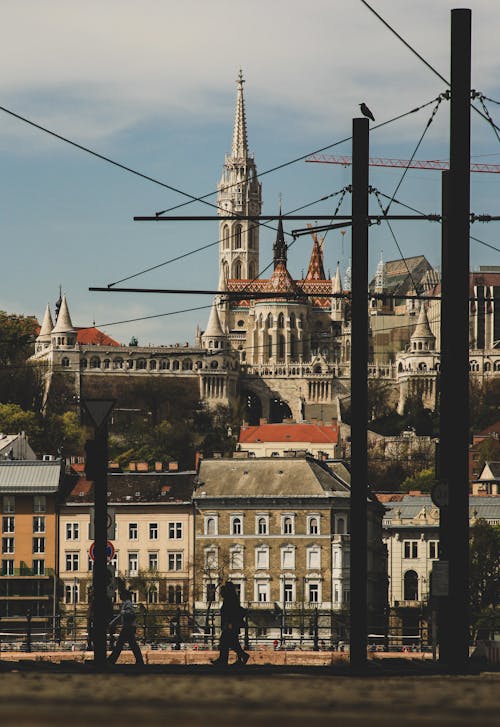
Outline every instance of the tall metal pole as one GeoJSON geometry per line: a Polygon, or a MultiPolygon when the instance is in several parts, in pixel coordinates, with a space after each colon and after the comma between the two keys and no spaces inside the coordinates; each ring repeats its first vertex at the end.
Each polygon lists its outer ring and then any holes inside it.
{"type": "Polygon", "coordinates": [[[368,393],[367,370],[368,366],[368,197],[369,123],[367,118],[354,118],[353,123],[352,206],[352,303],[351,318],[352,322],[351,351],[351,487],[350,510],[350,662],[354,667],[366,664],[367,636],[367,426],[368,393]]]}
{"type": "Polygon", "coordinates": [[[441,342],[441,469],[449,483],[448,504],[443,531],[449,564],[448,607],[445,617],[440,620],[446,624],[442,634],[440,659],[449,666],[460,670],[468,660],[469,630],[468,557],[468,501],[469,493],[468,470],[469,425],[469,269],[470,182],[471,10],[454,8],[451,12],[451,71],[450,168],[448,178],[448,218],[442,264],[441,342]]]}
{"type": "Polygon", "coordinates": [[[94,482],[94,514],[95,536],[93,583],[94,595],[93,634],[94,646],[94,662],[101,666],[106,663],[107,651],[107,557],[106,553],[107,545],[107,445],[108,435],[106,419],[95,432],[96,454],[96,470],[94,482]]]}

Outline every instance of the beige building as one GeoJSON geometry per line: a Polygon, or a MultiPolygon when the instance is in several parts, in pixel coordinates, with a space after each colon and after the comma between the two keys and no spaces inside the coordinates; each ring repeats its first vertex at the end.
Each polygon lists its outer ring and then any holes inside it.
{"type": "Polygon", "coordinates": [[[303,422],[297,423],[290,420],[277,424],[271,424],[262,419],[258,426],[243,425],[240,430],[238,449],[252,457],[267,457],[288,456],[294,451],[306,452],[318,459],[337,459],[340,451],[340,430],[335,419],[328,423],[314,420],[310,422],[303,422]]]}
{"type": "MultiPolygon", "coordinates": [[[[350,595],[349,574],[349,474],[342,462],[333,463],[330,468],[308,456],[252,459],[204,460],[201,464],[194,498],[195,512],[195,602],[197,623],[209,634],[217,629],[221,583],[228,579],[234,582],[242,603],[248,610],[248,635],[250,639],[273,639],[300,641],[314,639],[337,641],[345,638],[350,595]]],[[[369,508],[369,599],[372,623],[381,617],[385,603],[386,566],[381,536],[382,507],[371,501],[369,508]]]]}
{"type": "MultiPolygon", "coordinates": [[[[114,552],[111,562],[115,569],[116,577],[122,579],[132,591],[133,601],[138,604],[140,613],[148,612],[151,623],[149,637],[169,634],[178,608],[182,611],[183,632],[187,631],[192,594],[191,590],[193,562],[192,544],[194,539],[191,497],[195,472],[162,473],[108,473],[108,512],[113,521],[109,533],[114,552]]],[[[78,620],[76,631],[86,630],[86,614],[88,607],[88,591],[92,584],[92,560],[89,554],[92,543],[93,485],[83,477],[76,485],[60,511],[60,579],[63,591],[63,620],[70,621],[69,632],[73,630],[72,619],[76,616],[78,620]]]]}

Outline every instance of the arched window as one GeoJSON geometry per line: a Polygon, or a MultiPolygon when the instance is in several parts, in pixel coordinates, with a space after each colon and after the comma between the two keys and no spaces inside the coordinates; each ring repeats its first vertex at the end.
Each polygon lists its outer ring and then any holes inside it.
{"type": "Polygon", "coordinates": [[[233,278],[237,279],[241,279],[242,271],[242,267],[241,262],[242,261],[238,260],[234,262],[233,269],[233,278]]]}
{"type": "Polygon", "coordinates": [[[61,363],[62,367],[69,367],[70,365],[70,363],[69,358],[65,357],[61,360],[61,363]]]}
{"type": "Polygon", "coordinates": [[[498,360],[494,362],[493,370],[496,371],[500,371],[500,360],[498,360]]]}
{"type": "Polygon", "coordinates": [[[162,359],[161,361],[160,359],[159,368],[161,370],[166,370],[170,369],[170,362],[171,361],[162,359]]]}
{"type": "Polygon", "coordinates": [[[284,335],[279,335],[278,338],[278,359],[280,360],[284,360],[285,356],[285,339],[284,335]]]}
{"type": "Polygon", "coordinates": [[[248,229],[248,245],[249,249],[253,249],[254,248],[255,240],[255,228],[251,226],[248,229]]]}
{"type": "Polygon", "coordinates": [[[206,518],[205,529],[207,535],[215,535],[216,533],[216,523],[215,518],[212,517],[206,518]]]}
{"type": "Polygon", "coordinates": [[[470,363],[470,370],[475,372],[479,371],[479,365],[477,361],[473,360],[470,363]]]}
{"type": "Polygon", "coordinates": [[[136,364],[136,368],[139,370],[145,370],[147,367],[147,363],[145,359],[138,359],[136,364]]]}
{"type": "Polygon", "coordinates": [[[290,316],[290,328],[295,328],[296,326],[296,317],[294,313],[291,313],[290,316]]]}
{"type": "Polygon", "coordinates": [[[82,369],[86,369],[88,365],[88,362],[86,358],[82,358],[80,362],[80,365],[82,369]]]}
{"type": "Polygon", "coordinates": [[[270,312],[267,316],[266,323],[267,321],[267,325],[270,329],[273,325],[273,317],[271,313],[270,312]]]}
{"type": "Polygon", "coordinates": [[[147,593],[147,602],[151,604],[157,604],[158,602],[158,590],[155,585],[151,585],[148,590],[147,593]]]}
{"type": "Polygon", "coordinates": [[[106,369],[110,369],[111,365],[111,363],[110,359],[104,359],[103,364],[103,368],[106,369]]]}
{"type": "Polygon", "coordinates": [[[280,312],[278,316],[278,320],[277,325],[278,328],[283,328],[284,326],[284,316],[282,312],[280,312]]]}
{"type": "Polygon", "coordinates": [[[297,354],[296,339],[295,335],[291,334],[290,339],[290,356],[293,360],[295,358],[297,354]]]}
{"type": "Polygon", "coordinates": [[[418,366],[418,369],[421,371],[426,371],[427,369],[427,364],[424,362],[420,362],[418,366]]]}
{"type": "Polygon", "coordinates": [[[230,245],[230,240],[229,227],[226,223],[223,228],[222,239],[223,237],[223,245],[224,249],[229,249],[230,245]]]}
{"type": "Polygon", "coordinates": [[[156,370],[157,366],[157,364],[156,360],[152,359],[154,360],[150,360],[149,365],[150,370],[156,370]]]}
{"type": "Polygon", "coordinates": [[[293,534],[293,520],[291,517],[287,516],[283,518],[283,534],[293,534]]]}
{"type": "Polygon", "coordinates": [[[486,372],[490,372],[491,370],[491,363],[489,362],[485,362],[484,367],[484,371],[486,372]]]}
{"type": "Polygon", "coordinates": [[[99,368],[100,368],[100,359],[97,357],[92,357],[90,360],[90,368],[94,369],[99,368]]]}
{"type": "Polygon", "coordinates": [[[180,364],[178,360],[177,359],[173,361],[172,368],[174,370],[179,370],[180,366],[180,364]]]}
{"type": "Polygon", "coordinates": [[[249,267],[248,278],[252,280],[256,278],[255,266],[256,265],[252,262],[249,263],[249,267]]]}
{"type": "Polygon", "coordinates": [[[343,517],[339,517],[338,519],[337,517],[337,522],[336,533],[339,534],[345,534],[345,521],[343,517]]]}
{"type": "Polygon", "coordinates": [[[413,570],[408,570],[404,575],[404,601],[414,601],[418,600],[418,577],[417,573],[413,570]]]}
{"type": "Polygon", "coordinates": [[[193,366],[192,361],[189,359],[187,359],[183,361],[182,365],[182,369],[185,370],[192,370],[193,366]]]}
{"type": "Polygon", "coordinates": [[[232,520],[232,534],[234,535],[238,535],[242,534],[242,522],[240,517],[234,517],[232,520]]]}
{"type": "Polygon", "coordinates": [[[115,370],[116,369],[123,369],[123,366],[124,362],[122,358],[115,358],[113,362],[115,370]]]}
{"type": "Polygon", "coordinates": [[[273,342],[272,335],[269,335],[268,338],[268,357],[271,358],[272,358],[273,352],[273,342]]]}
{"type": "Polygon", "coordinates": [[[241,224],[236,224],[234,228],[234,248],[239,249],[242,247],[242,228],[241,224]]]}
{"type": "Polygon", "coordinates": [[[259,535],[266,535],[268,531],[268,526],[267,519],[264,517],[260,517],[258,520],[258,525],[257,529],[259,535]]]}
{"type": "Polygon", "coordinates": [[[314,517],[311,517],[309,521],[309,534],[318,534],[319,532],[319,523],[318,518],[314,517]]]}

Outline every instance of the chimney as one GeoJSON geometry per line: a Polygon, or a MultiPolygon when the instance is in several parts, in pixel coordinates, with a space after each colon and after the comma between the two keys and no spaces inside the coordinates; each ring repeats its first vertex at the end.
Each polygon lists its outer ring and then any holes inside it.
{"type": "Polygon", "coordinates": [[[149,470],[149,466],[147,462],[138,462],[137,465],[137,472],[148,472],[149,470]]]}
{"type": "Polygon", "coordinates": [[[136,462],[130,462],[129,465],[129,471],[131,472],[135,472],[136,470],[136,462]]]}
{"type": "Polygon", "coordinates": [[[179,463],[174,461],[168,463],[168,471],[178,471],[179,467],[178,464],[179,463]]]}
{"type": "Polygon", "coordinates": [[[163,464],[164,463],[156,461],[154,466],[155,472],[162,472],[163,470],[163,464]]]}
{"type": "Polygon", "coordinates": [[[267,418],[260,418],[259,421],[259,425],[263,425],[268,423],[267,420],[267,418]]]}

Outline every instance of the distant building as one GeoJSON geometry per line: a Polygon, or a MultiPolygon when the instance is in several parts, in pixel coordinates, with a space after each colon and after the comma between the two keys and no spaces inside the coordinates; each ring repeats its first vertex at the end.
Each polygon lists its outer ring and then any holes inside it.
{"type": "Polygon", "coordinates": [[[291,450],[298,451],[304,451],[318,459],[328,458],[333,459],[338,458],[340,453],[339,440],[340,435],[337,423],[334,419],[330,423],[314,420],[307,422],[298,422],[288,421],[278,424],[270,424],[263,420],[256,426],[241,426],[238,447],[241,452],[247,452],[250,456],[261,457],[286,456],[291,450]]]}
{"type": "MultiPolygon", "coordinates": [[[[140,606],[140,613],[149,612],[148,639],[153,640],[160,635],[164,638],[177,617],[177,608],[181,609],[182,634],[186,636],[189,628],[187,613],[191,610],[193,561],[192,544],[194,540],[191,498],[195,471],[164,473],[108,473],[107,479],[109,512],[114,514],[114,528],[109,533],[109,540],[113,543],[114,555],[111,561],[117,577],[122,578],[132,592],[132,600],[140,606]]],[[[81,636],[86,627],[86,619],[92,576],[93,562],[89,553],[94,538],[92,518],[94,496],[93,484],[81,476],[60,510],[59,537],[60,580],[66,621],[60,625],[70,636],[73,629],[71,618],[77,617],[76,634],[81,636]]],[[[144,624],[139,617],[139,623],[144,629],[144,624]]]]}
{"type": "MultiPolygon", "coordinates": [[[[249,615],[249,634],[252,639],[309,640],[317,638],[335,642],[346,637],[350,597],[349,472],[341,462],[332,463],[331,469],[308,456],[284,457],[274,458],[205,460],[201,462],[194,499],[195,513],[195,599],[197,623],[209,633],[217,626],[220,606],[220,585],[227,579],[232,580],[249,615]]],[[[371,628],[381,628],[386,600],[386,562],[381,533],[382,508],[378,502],[369,501],[369,556],[368,594],[371,628]]]]}
{"type": "Polygon", "coordinates": [[[55,630],[58,559],[57,545],[58,533],[58,501],[62,495],[64,468],[61,460],[47,462],[41,461],[0,461],[0,493],[2,513],[2,535],[0,587],[0,630],[5,633],[25,633],[29,616],[34,635],[39,634],[50,637],[55,630]]]}
{"type": "Polygon", "coordinates": [[[24,431],[17,434],[6,434],[0,433],[0,460],[36,460],[37,458],[35,453],[31,447],[24,431]]]}
{"type": "MultiPolygon", "coordinates": [[[[387,509],[383,521],[383,535],[388,555],[389,599],[390,615],[389,626],[391,635],[396,642],[410,645],[416,643],[428,644],[431,640],[431,615],[429,601],[433,563],[439,558],[439,509],[432,503],[431,496],[420,494],[392,496],[391,501],[384,503],[387,509]]],[[[500,496],[470,496],[469,501],[469,520],[471,526],[480,518],[493,525],[500,525],[500,496]]]]}
{"type": "Polygon", "coordinates": [[[500,461],[495,462],[485,462],[482,470],[476,481],[472,482],[472,493],[475,495],[489,494],[488,495],[500,495],[500,461]]]}

